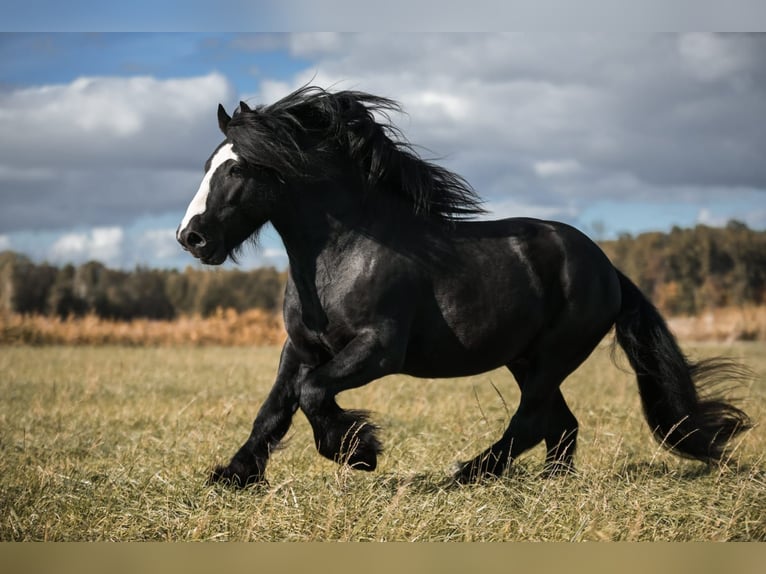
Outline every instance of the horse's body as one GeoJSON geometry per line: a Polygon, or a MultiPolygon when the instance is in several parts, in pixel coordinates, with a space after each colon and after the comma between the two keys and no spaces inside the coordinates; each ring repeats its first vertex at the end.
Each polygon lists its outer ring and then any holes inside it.
{"type": "MultiPolygon", "coordinates": [[[[592,337],[600,340],[613,323],[622,300],[615,270],[597,247],[576,230],[563,224],[526,219],[510,219],[501,221],[456,223],[449,237],[449,266],[426,266],[376,239],[363,237],[344,241],[342,230],[316,258],[317,271],[309,284],[289,276],[285,308],[287,332],[306,362],[319,364],[342,350],[360,331],[373,326],[384,344],[395,372],[429,378],[473,375],[523,360],[530,350],[530,344],[563,317],[580,336],[593,331],[592,337]]],[[[401,227],[390,227],[395,234],[401,227]]]]}
{"type": "Polygon", "coordinates": [[[178,231],[179,242],[205,262],[220,263],[269,220],[283,239],[291,263],[283,310],[288,334],[275,384],[255,421],[251,435],[227,466],[217,468],[211,478],[243,485],[263,480],[267,459],[289,428],[293,414],[300,408],[310,421],[320,454],[365,470],[373,470],[381,447],[365,412],[341,410],[334,395],[393,373],[433,378],[471,375],[507,365],[522,390],[520,406],[500,440],[457,471],[460,482],[499,475],[511,460],[540,441],[547,442],[547,470],[555,472],[571,469],[578,426],[559,389],[562,380],[582,363],[614,324],[617,336],[637,374],[645,413],[656,437],[681,454],[705,460],[717,460],[729,440],[748,426],[746,414],[721,400],[700,400],[693,382],[696,375],[708,375],[721,365],[688,363],[656,310],[627,278],[615,269],[598,247],[579,231],[562,223],[519,218],[484,222],[462,220],[480,211],[478,199],[459,177],[419,159],[406,145],[392,141],[393,128],[376,123],[369,109],[390,110],[392,102],[364,94],[304,89],[267,108],[251,110],[243,103],[232,119],[219,107],[219,124],[227,138],[209,159],[205,178],[178,231]]]}

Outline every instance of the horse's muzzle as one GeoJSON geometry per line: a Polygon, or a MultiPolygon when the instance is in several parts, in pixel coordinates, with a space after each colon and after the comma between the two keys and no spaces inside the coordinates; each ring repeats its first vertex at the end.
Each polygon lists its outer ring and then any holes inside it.
{"type": "Polygon", "coordinates": [[[191,229],[187,226],[184,230],[177,232],[177,239],[183,248],[204,263],[211,265],[219,265],[226,260],[227,255],[223,245],[209,240],[205,235],[195,230],[191,229]]]}

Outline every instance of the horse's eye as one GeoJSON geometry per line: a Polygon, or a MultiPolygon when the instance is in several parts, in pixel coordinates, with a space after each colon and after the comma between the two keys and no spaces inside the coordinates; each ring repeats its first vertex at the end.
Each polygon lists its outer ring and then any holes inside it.
{"type": "Polygon", "coordinates": [[[229,173],[231,176],[236,177],[242,177],[244,173],[244,171],[241,166],[240,166],[236,164],[230,168],[229,173]]]}

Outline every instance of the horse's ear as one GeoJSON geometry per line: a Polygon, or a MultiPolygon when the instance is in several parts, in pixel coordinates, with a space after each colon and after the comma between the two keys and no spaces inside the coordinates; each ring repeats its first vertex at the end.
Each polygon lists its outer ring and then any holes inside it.
{"type": "Polygon", "coordinates": [[[227,113],[222,105],[223,104],[219,104],[217,114],[219,127],[225,136],[226,135],[229,122],[231,121],[231,117],[227,113]]]}
{"type": "Polygon", "coordinates": [[[245,112],[250,112],[252,111],[250,107],[243,101],[240,101],[239,105],[239,109],[240,113],[245,112]]]}

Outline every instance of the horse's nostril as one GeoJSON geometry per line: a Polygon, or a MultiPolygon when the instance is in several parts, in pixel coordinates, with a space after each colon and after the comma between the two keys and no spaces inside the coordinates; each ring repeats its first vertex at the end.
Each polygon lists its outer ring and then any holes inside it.
{"type": "Polygon", "coordinates": [[[193,231],[188,231],[185,238],[185,242],[188,247],[198,249],[204,247],[206,244],[206,240],[204,236],[197,232],[193,231]]]}

